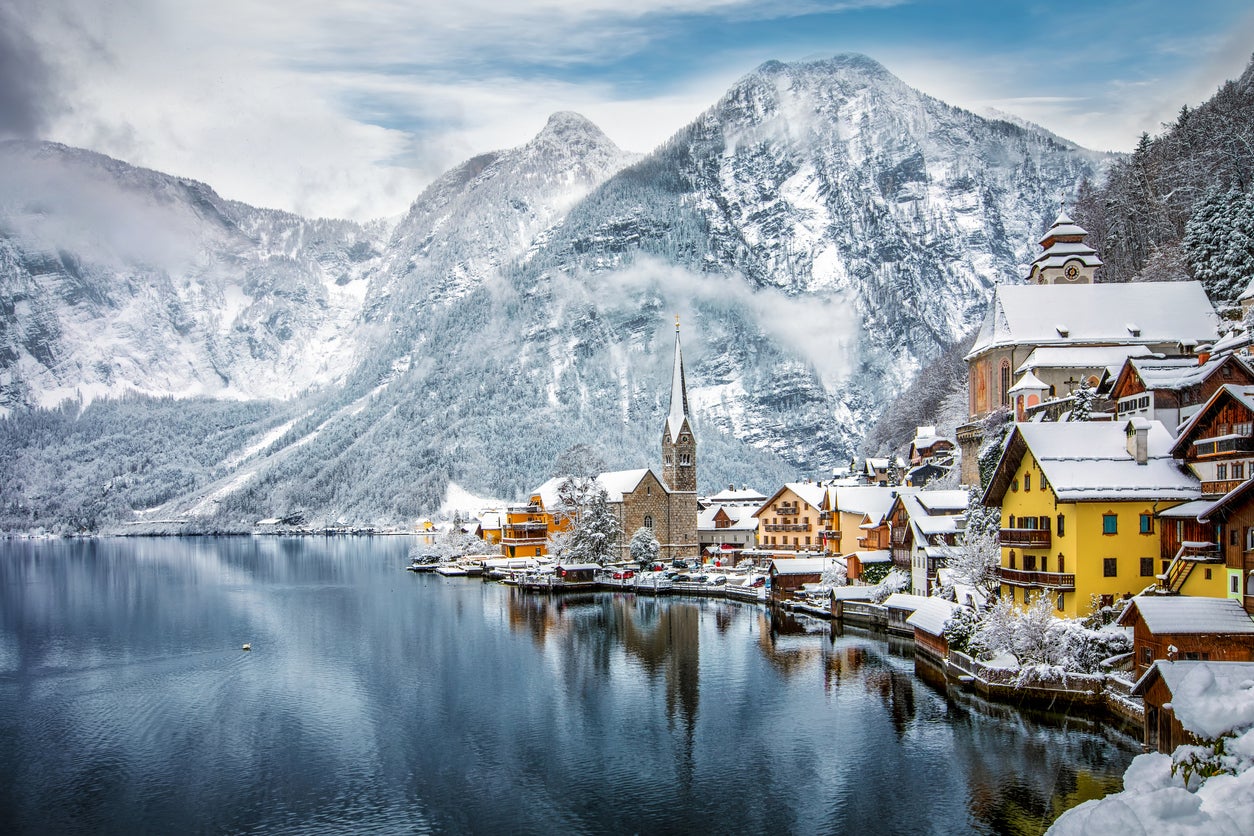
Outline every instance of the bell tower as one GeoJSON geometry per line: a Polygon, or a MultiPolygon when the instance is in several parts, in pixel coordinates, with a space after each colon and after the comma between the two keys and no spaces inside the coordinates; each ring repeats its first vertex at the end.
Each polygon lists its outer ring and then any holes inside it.
{"type": "Polygon", "coordinates": [[[664,425],[662,440],[663,470],[663,481],[672,492],[695,493],[697,489],[696,466],[696,442],[689,413],[679,331],[679,320],[677,315],[672,382],[669,412],[664,425]]]}

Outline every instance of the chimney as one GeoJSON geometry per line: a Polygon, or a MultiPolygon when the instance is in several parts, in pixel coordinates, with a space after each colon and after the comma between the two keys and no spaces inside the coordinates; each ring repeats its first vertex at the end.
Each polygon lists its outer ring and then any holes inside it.
{"type": "Polygon", "coordinates": [[[1135,460],[1138,465],[1146,465],[1148,460],[1148,441],[1149,423],[1145,418],[1137,417],[1130,420],[1125,428],[1127,451],[1135,460]]]}

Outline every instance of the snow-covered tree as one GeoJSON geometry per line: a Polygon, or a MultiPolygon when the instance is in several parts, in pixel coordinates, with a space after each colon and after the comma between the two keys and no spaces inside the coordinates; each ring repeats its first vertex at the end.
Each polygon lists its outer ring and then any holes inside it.
{"type": "Polygon", "coordinates": [[[629,543],[629,549],[632,560],[643,566],[653,563],[658,559],[660,552],[660,545],[652,529],[642,526],[636,530],[629,543]]]}
{"type": "Polygon", "coordinates": [[[609,506],[606,491],[602,488],[594,493],[589,501],[583,507],[577,523],[571,533],[571,541],[568,553],[569,559],[576,562],[605,564],[614,554],[622,532],[616,514],[609,506]]]}
{"type": "Polygon", "coordinates": [[[1082,378],[1073,394],[1073,404],[1070,414],[1069,421],[1090,421],[1092,417],[1092,405],[1095,394],[1093,389],[1086,378],[1082,378]]]}
{"type": "Polygon", "coordinates": [[[973,530],[968,522],[968,528],[961,544],[951,549],[946,564],[955,580],[970,586],[982,589],[991,597],[996,595],[1000,583],[999,574],[1001,551],[997,529],[978,527],[973,530]]]}

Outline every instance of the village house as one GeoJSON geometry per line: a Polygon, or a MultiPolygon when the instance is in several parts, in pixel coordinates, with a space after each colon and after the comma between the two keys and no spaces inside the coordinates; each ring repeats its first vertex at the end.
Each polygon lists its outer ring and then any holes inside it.
{"type": "Polygon", "coordinates": [[[1254,699],[1254,663],[1205,661],[1174,661],[1158,660],[1136,684],[1132,694],[1143,698],[1145,706],[1143,743],[1148,747],[1164,754],[1172,754],[1179,745],[1204,743],[1216,739],[1229,730],[1237,719],[1232,709],[1254,699]]]}
{"type": "Polygon", "coordinates": [[[949,555],[949,549],[957,545],[965,520],[969,497],[966,490],[899,492],[887,515],[891,536],[892,561],[895,566],[909,572],[911,577],[911,592],[916,595],[931,595],[937,587],[937,573],[949,555]]]}
{"type": "Polygon", "coordinates": [[[733,566],[743,552],[756,549],[758,521],[753,515],[755,508],[733,504],[715,504],[698,511],[698,534],[703,560],[733,566]]]}
{"type": "Polygon", "coordinates": [[[1174,435],[1179,431],[1180,425],[1198,412],[1220,386],[1227,384],[1242,386],[1254,385],[1254,372],[1246,361],[1234,353],[1218,355],[1200,354],[1180,357],[1133,357],[1128,359],[1115,377],[1108,396],[1116,406],[1117,418],[1121,420],[1135,416],[1159,421],[1174,435]]]}
{"type": "Polygon", "coordinates": [[[1023,605],[1036,596],[1049,593],[1057,614],[1072,617],[1088,613],[1091,598],[1108,605],[1118,597],[1130,597],[1156,582],[1160,545],[1154,522],[1159,511],[1199,497],[1199,481],[1170,455],[1173,440],[1160,423],[1137,419],[1121,424],[1109,422],[1035,423],[1015,424],[983,499],[985,505],[1001,509],[1001,594],[1023,605]]]}
{"type": "Polygon", "coordinates": [[[786,483],[753,512],[758,522],[757,542],[759,551],[782,557],[793,557],[802,552],[823,552],[822,522],[821,515],[827,489],[820,484],[808,482],[786,483]]]}
{"type": "Polygon", "coordinates": [[[1238,602],[1230,599],[1144,594],[1134,597],[1120,615],[1117,624],[1132,628],[1134,645],[1134,664],[1137,677],[1142,677],[1157,660],[1186,660],[1254,662],[1254,621],[1238,602]]]}

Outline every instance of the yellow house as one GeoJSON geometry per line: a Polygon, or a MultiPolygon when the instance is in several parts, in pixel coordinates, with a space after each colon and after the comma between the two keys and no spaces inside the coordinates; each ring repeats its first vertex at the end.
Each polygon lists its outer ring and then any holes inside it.
{"type": "Polygon", "coordinates": [[[984,496],[984,504],[1001,508],[1001,594],[1023,605],[1042,593],[1051,595],[1056,615],[1073,617],[1089,614],[1095,599],[1099,604],[1134,595],[1157,582],[1161,566],[1157,513],[1200,496],[1200,481],[1170,455],[1174,440],[1161,423],[1137,419],[1126,422],[1017,423],[984,496]]]}
{"type": "Polygon", "coordinates": [[[827,517],[823,516],[823,507],[827,498],[827,488],[815,483],[787,483],[757,509],[754,515],[758,520],[758,550],[772,552],[781,557],[795,556],[799,552],[821,552],[824,548],[827,517]]]}

